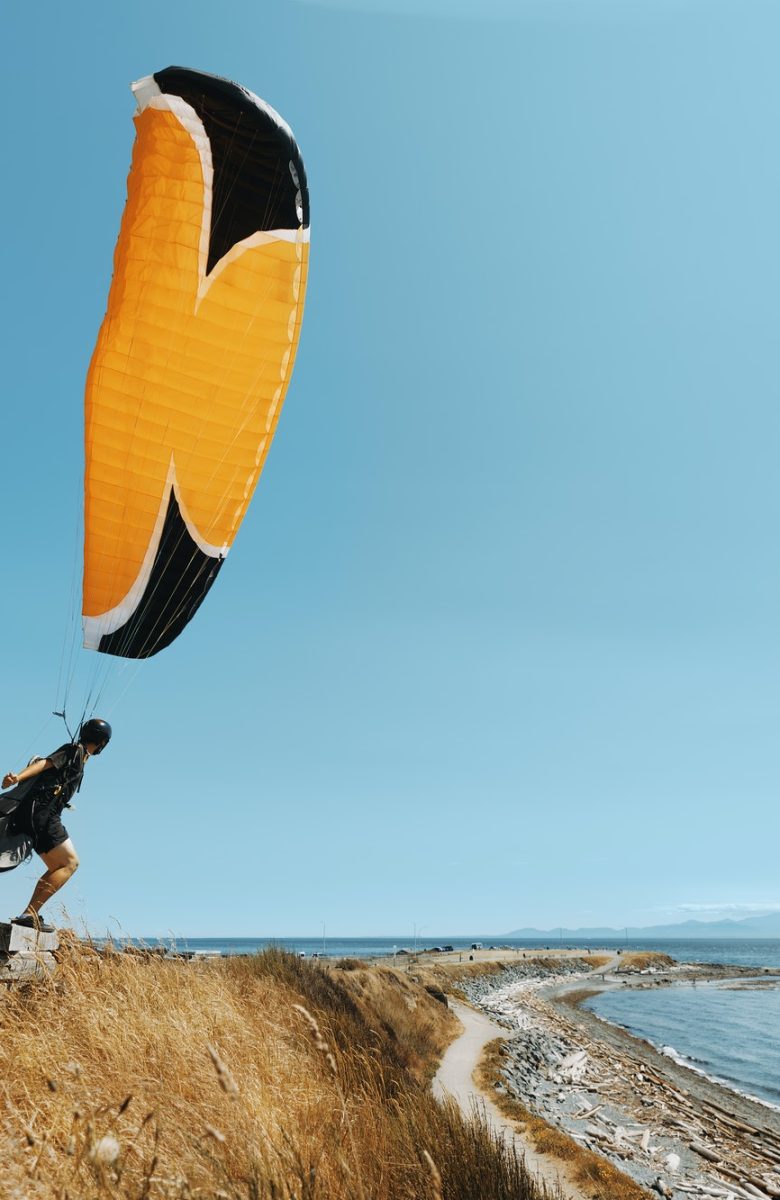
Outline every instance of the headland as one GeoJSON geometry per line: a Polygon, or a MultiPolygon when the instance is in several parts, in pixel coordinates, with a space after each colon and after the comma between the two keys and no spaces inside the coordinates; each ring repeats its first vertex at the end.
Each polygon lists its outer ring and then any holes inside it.
{"type": "Polygon", "coordinates": [[[780,971],[713,964],[677,964],[665,956],[571,951],[504,955],[492,962],[486,955],[462,965],[437,961],[428,968],[439,978],[447,976],[465,999],[506,1029],[505,1037],[489,1046],[478,1075],[483,1088],[532,1144],[566,1163],[569,1176],[580,1183],[583,1196],[599,1173],[598,1163],[606,1161],[624,1175],[622,1182],[613,1177],[606,1195],[628,1198],[652,1193],[672,1197],[752,1198],[780,1196],[780,1111],[725,1086],[659,1052],[653,1045],[581,1008],[583,1001],[601,990],[662,988],[696,980],[755,979],[774,985],[780,971]]]}

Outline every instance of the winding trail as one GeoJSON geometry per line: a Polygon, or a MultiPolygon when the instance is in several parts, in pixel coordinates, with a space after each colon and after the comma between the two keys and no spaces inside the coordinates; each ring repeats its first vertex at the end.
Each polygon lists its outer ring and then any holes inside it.
{"type": "MultiPolygon", "coordinates": [[[[565,1041],[585,1047],[595,1066],[594,1087],[599,1092],[599,1081],[618,1085],[618,1092],[608,1090],[606,1103],[621,1124],[648,1127],[655,1110],[658,1145],[652,1152],[672,1150],[682,1158],[681,1174],[674,1184],[675,1196],[693,1184],[701,1190],[702,1165],[693,1149],[692,1137],[712,1146],[720,1171],[712,1191],[724,1188],[744,1196],[754,1184],[761,1184],[761,1195],[780,1195],[775,1186],[780,1158],[780,1114],[666,1058],[621,1027],[604,1022],[580,1005],[585,995],[644,984],[616,972],[623,964],[622,956],[614,955],[599,966],[568,978],[549,977],[522,1001],[522,982],[517,999],[542,1032],[561,1032],[565,1041]],[[739,1180],[739,1189],[728,1180],[739,1180]],[[576,1026],[584,1037],[579,1042],[576,1026]]],[[[577,1183],[569,1164],[538,1152],[527,1134],[499,1111],[492,1090],[484,1095],[472,1078],[487,1045],[493,1039],[511,1037],[511,1032],[482,1012],[451,1000],[451,1006],[464,1029],[445,1054],[433,1085],[436,1097],[450,1095],[466,1116],[481,1115],[495,1135],[514,1147],[545,1196],[573,1200],[589,1200],[593,1190],[577,1183]]],[[[630,1156],[625,1167],[606,1154],[615,1167],[646,1189],[660,1162],[637,1155],[630,1156]]],[[[495,1011],[511,1011],[515,987],[510,983],[498,989],[495,1011]]],[[[695,969],[676,966],[653,983],[697,978],[695,969]]],[[[721,979],[728,969],[711,970],[707,978],[721,979]]],[[[542,1113],[549,1114],[550,1104],[541,1103],[542,1113]]],[[[556,1126],[555,1114],[544,1118],[556,1126]]],[[[618,1123],[604,1113],[610,1124],[618,1123]]]]}
{"type": "Polygon", "coordinates": [[[433,1082],[433,1094],[440,1099],[452,1097],[467,1117],[473,1117],[475,1110],[483,1114],[489,1126],[497,1136],[514,1145],[519,1155],[524,1158],[529,1172],[548,1189],[550,1196],[559,1195],[567,1200],[589,1200],[588,1195],[568,1177],[565,1164],[548,1156],[540,1155],[533,1146],[498,1109],[492,1098],[481,1091],[474,1081],[473,1074],[481,1059],[485,1045],[497,1038],[507,1038],[507,1030],[484,1015],[457,1001],[450,999],[450,1007],[464,1027],[463,1033],[447,1048],[433,1082]]]}

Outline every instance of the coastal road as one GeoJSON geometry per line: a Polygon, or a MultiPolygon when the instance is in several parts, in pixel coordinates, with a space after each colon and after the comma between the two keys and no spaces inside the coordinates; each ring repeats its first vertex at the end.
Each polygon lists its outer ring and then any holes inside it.
{"type": "Polygon", "coordinates": [[[463,1033],[447,1048],[433,1082],[433,1093],[438,1098],[452,1097],[467,1117],[472,1118],[476,1110],[483,1114],[489,1126],[500,1137],[515,1147],[519,1155],[524,1158],[529,1172],[548,1188],[553,1197],[557,1192],[567,1200],[587,1200],[587,1195],[565,1173],[565,1164],[537,1152],[532,1145],[499,1110],[491,1097],[480,1091],[473,1079],[473,1074],[481,1058],[485,1046],[497,1038],[507,1038],[507,1030],[480,1013],[450,998],[450,1006],[463,1025],[463,1033]]]}

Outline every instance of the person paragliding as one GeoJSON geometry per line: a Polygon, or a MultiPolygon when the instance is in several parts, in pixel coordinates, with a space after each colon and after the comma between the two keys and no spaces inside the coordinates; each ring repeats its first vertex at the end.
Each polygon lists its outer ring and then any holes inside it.
{"type": "Polygon", "coordinates": [[[85,767],[89,759],[100,754],[108,744],[113,731],[107,721],[93,717],[82,724],[77,740],[63,745],[44,758],[34,759],[23,771],[7,773],[2,780],[2,788],[19,788],[20,800],[12,815],[13,833],[25,835],[46,866],[46,871],[37,882],[30,901],[21,915],[12,919],[12,923],[45,932],[51,932],[53,927],[44,922],[40,915],[41,908],[74,874],[79,864],[75,847],[62,821],[62,813],[81,786],[85,767]]]}
{"type": "MultiPolygon", "coordinates": [[[[174,65],[134,83],[136,138],[106,311],[91,361],[85,388],[84,559],[82,595],[83,646],[103,659],[145,659],[168,647],[194,617],[230,551],[265,464],[289,386],[300,337],[308,273],[310,234],[309,194],[302,156],[288,124],[263,100],[231,80],[174,65]]],[[[0,799],[0,872],[14,868],[35,850],[47,866],[17,924],[48,932],[39,911],[76,871],[79,861],[61,815],[80,785],[87,760],[104,749],[112,734],[107,722],[93,717],[82,725],[78,738],[2,780],[2,787],[20,789],[0,799]]],[[[97,707],[110,673],[102,663],[86,694],[97,707]]],[[[59,714],[64,717],[74,670],[68,669],[59,714]]]]}

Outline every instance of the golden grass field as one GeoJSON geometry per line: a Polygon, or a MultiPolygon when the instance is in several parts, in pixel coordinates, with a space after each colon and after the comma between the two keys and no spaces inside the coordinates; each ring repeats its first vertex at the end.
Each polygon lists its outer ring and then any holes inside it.
{"type": "Polygon", "coordinates": [[[245,958],[186,963],[123,953],[103,954],[64,936],[56,977],[0,994],[0,1074],[2,1098],[0,1195],[6,1200],[410,1200],[542,1200],[519,1161],[477,1121],[466,1121],[453,1106],[439,1106],[430,1095],[430,1076],[458,1025],[445,1006],[398,970],[346,962],[344,970],[302,961],[278,949],[245,958]]]}

